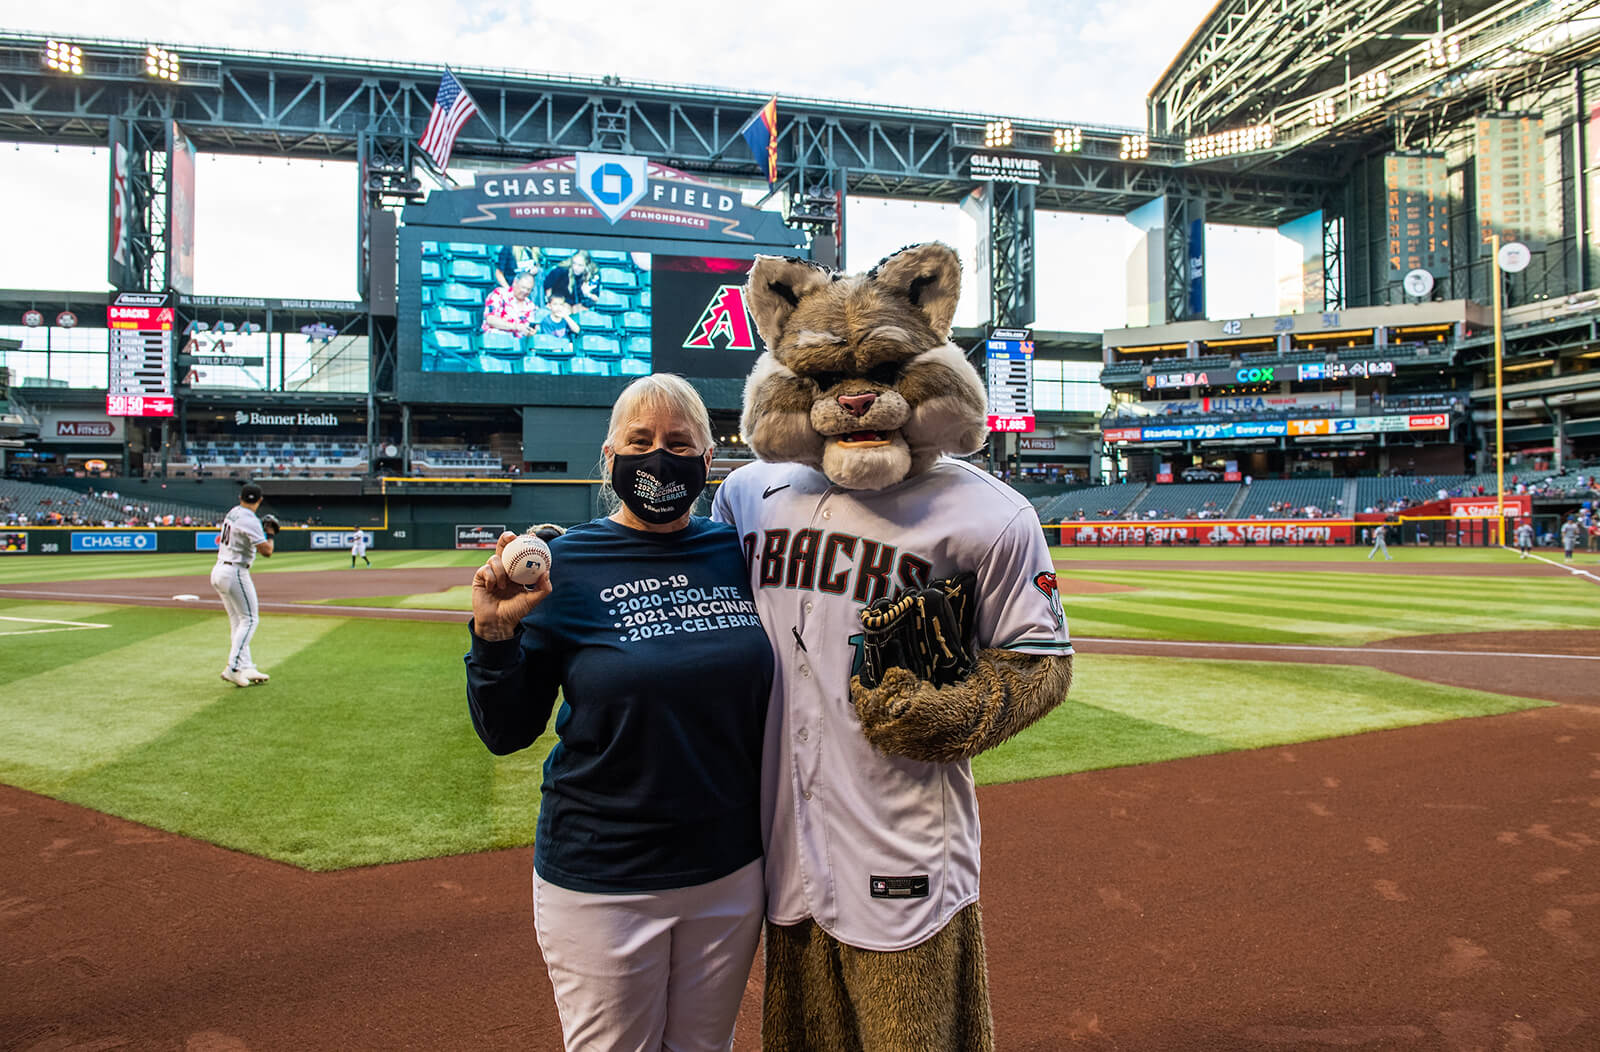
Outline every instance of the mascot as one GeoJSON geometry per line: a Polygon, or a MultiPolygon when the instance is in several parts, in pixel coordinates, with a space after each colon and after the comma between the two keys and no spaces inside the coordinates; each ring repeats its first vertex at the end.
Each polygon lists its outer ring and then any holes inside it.
{"type": "Polygon", "coordinates": [[[760,257],[751,270],[745,297],[766,347],[746,382],[743,435],[761,460],[732,473],[715,496],[714,516],[737,526],[745,548],[758,608],[778,658],[765,744],[763,794],[768,900],[763,1038],[765,1049],[882,1052],[990,1049],[993,1042],[979,904],[979,821],[969,759],[1018,733],[1063,701],[1071,682],[1072,650],[1045,538],[1031,505],[1010,488],[962,459],[985,441],[985,392],[979,376],[948,338],[961,284],[958,258],[946,245],[926,244],[901,250],[864,275],[845,276],[803,260],[760,257]]]}

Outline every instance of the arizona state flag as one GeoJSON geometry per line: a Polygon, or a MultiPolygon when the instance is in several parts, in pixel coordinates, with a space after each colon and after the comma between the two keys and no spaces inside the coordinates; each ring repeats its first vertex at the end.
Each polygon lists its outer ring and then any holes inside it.
{"type": "Polygon", "coordinates": [[[749,120],[742,131],[743,137],[751,149],[758,166],[765,174],[770,187],[778,181],[777,150],[778,134],[776,100],[775,94],[749,120]]]}

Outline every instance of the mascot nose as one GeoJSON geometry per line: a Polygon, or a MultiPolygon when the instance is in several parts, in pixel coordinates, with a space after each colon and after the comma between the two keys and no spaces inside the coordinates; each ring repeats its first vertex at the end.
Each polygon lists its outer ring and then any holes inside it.
{"type": "Polygon", "coordinates": [[[868,392],[855,395],[842,395],[837,397],[837,402],[854,416],[859,417],[868,412],[878,397],[876,393],[868,392]]]}

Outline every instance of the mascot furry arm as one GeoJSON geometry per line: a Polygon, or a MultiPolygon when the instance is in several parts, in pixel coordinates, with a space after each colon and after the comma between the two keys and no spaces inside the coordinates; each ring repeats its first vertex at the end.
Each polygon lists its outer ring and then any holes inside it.
{"type": "MultiPolygon", "coordinates": [[[[966,455],[981,447],[986,437],[986,396],[980,377],[948,337],[960,290],[960,265],[954,250],[936,242],[901,250],[864,275],[846,277],[804,260],[760,256],[747,282],[747,301],[767,348],[747,380],[742,429],[762,460],[804,463],[821,470],[834,485],[855,490],[880,490],[930,469],[942,454],[966,455]]],[[[1072,680],[1072,656],[1033,655],[989,647],[979,651],[972,675],[941,688],[903,669],[892,669],[875,689],[852,680],[851,697],[865,735],[882,752],[928,762],[951,762],[974,756],[1017,734],[1064,700],[1072,680]]]]}

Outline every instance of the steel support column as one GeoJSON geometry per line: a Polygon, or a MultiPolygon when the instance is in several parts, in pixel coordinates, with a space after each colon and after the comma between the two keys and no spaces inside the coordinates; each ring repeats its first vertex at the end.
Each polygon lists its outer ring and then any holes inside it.
{"type": "Polygon", "coordinates": [[[997,182],[993,186],[989,239],[991,286],[991,317],[994,325],[1005,327],[1030,327],[1036,319],[1035,274],[1035,187],[1026,184],[997,182]]]}
{"type": "Polygon", "coordinates": [[[1201,199],[1170,193],[1166,194],[1166,211],[1164,229],[1163,263],[1165,276],[1166,322],[1172,322],[1203,318],[1205,314],[1203,278],[1203,228],[1205,220],[1205,202],[1201,199]],[[1198,295],[1194,294],[1192,287],[1195,282],[1201,282],[1198,295]],[[1195,236],[1197,223],[1200,229],[1199,237],[1195,236]]]}

